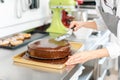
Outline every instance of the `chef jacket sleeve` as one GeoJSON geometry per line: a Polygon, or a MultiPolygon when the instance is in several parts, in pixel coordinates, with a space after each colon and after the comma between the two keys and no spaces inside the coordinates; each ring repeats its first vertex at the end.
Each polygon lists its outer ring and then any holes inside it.
{"type": "Polygon", "coordinates": [[[111,58],[118,58],[116,57],[120,56],[120,41],[115,35],[111,33],[110,38],[110,42],[109,42],[104,46],[106,47],[111,58]]]}
{"type": "MultiPolygon", "coordinates": [[[[104,45],[105,49],[106,47],[111,58],[118,58],[116,57],[120,56],[120,20],[118,21],[117,30],[117,38],[112,32],[110,35],[110,41],[104,45]]],[[[102,18],[102,16],[101,18],[99,14],[98,15],[99,17],[99,19],[94,19],[94,21],[95,21],[97,25],[97,29],[103,31],[107,29],[108,29],[105,24],[102,18]]],[[[120,15],[120,5],[118,5],[117,8],[117,12],[116,16],[120,17],[119,13],[120,15]]],[[[98,12],[99,13],[99,10],[96,8],[96,12],[97,10],[98,12]]],[[[120,2],[120,1],[118,2],[119,4],[120,2]]]]}
{"type": "Polygon", "coordinates": [[[107,29],[106,25],[105,24],[102,19],[103,18],[97,18],[99,19],[94,19],[94,21],[95,21],[97,26],[97,30],[103,31],[107,29]]]}
{"type": "MultiPolygon", "coordinates": [[[[118,29],[117,34],[118,34],[117,37],[112,33],[110,35],[110,41],[104,45],[105,49],[106,47],[111,58],[118,58],[116,57],[120,56],[120,20],[118,24],[118,28],[117,31],[118,29]]],[[[102,19],[100,18],[98,19],[94,19],[94,21],[95,21],[97,25],[97,29],[101,31],[103,31],[107,29],[107,28],[104,23],[102,19]]]]}

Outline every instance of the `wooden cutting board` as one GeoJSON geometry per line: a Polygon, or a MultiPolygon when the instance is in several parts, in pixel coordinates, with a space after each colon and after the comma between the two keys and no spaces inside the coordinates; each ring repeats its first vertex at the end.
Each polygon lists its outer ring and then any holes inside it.
{"type": "MultiPolygon", "coordinates": [[[[13,57],[14,64],[15,63],[24,65],[22,64],[26,64],[28,67],[28,65],[31,66],[44,67],[48,68],[57,69],[59,70],[64,68],[65,66],[65,62],[67,61],[68,57],[65,58],[61,60],[62,59],[58,60],[36,60],[29,58],[26,54],[26,52],[22,52],[24,53],[21,53],[13,57]]],[[[83,44],[82,43],[70,42],[72,49],[74,49],[74,51],[75,51],[83,47],[83,44]]]]}
{"type": "MultiPolygon", "coordinates": [[[[46,62],[48,61],[44,60],[46,61],[39,60],[41,61],[31,59],[26,56],[25,53],[26,52],[19,54],[15,56],[14,55],[13,61],[14,59],[14,62],[26,64],[37,66],[48,67],[50,68],[61,69],[65,67],[64,61],[63,63],[57,63],[59,64],[56,63],[57,61],[54,62],[53,60],[50,64],[49,62],[51,61],[46,62]]],[[[65,62],[67,60],[66,58],[65,62]]]]}

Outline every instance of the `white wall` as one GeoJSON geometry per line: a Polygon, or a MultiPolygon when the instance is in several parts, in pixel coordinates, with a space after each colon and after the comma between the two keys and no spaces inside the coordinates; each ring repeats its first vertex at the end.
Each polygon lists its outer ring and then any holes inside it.
{"type": "Polygon", "coordinates": [[[49,2],[48,4],[49,0],[39,0],[40,4],[40,8],[39,9],[27,10],[23,12],[21,12],[21,16],[22,17],[18,18],[16,12],[18,10],[20,11],[22,6],[21,5],[19,9],[18,6],[20,4],[17,4],[17,1],[22,1],[20,0],[5,0],[5,2],[4,3],[0,3],[0,37],[2,37],[12,34],[20,32],[26,30],[39,26],[44,24],[48,21],[50,20],[50,15],[49,2]]]}

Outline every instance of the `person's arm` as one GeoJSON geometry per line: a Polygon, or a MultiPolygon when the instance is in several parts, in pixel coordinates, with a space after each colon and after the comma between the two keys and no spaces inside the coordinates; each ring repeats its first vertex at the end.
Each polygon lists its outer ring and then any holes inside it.
{"type": "Polygon", "coordinates": [[[78,53],[73,54],[75,55],[70,56],[67,62],[66,61],[66,65],[72,65],[80,63],[83,63],[90,60],[104,57],[108,57],[109,55],[109,54],[106,48],[103,48],[101,49],[89,51],[85,51],[78,53]]]}
{"type": "Polygon", "coordinates": [[[72,21],[70,24],[70,28],[74,27],[75,26],[74,30],[76,31],[77,30],[82,27],[90,28],[95,29],[97,29],[97,26],[95,22],[94,21],[90,22],[82,22],[76,21],[72,21]]]}

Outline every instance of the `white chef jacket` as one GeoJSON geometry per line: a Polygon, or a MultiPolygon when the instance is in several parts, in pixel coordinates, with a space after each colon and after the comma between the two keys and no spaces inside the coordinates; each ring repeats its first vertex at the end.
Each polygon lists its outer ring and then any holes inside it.
{"type": "MultiPolygon", "coordinates": [[[[115,58],[119,56],[120,54],[120,20],[119,21],[117,27],[117,36],[114,35],[114,33],[111,33],[110,36],[110,42],[105,45],[105,47],[106,47],[111,58],[115,58]]],[[[112,8],[111,10],[112,7],[113,9],[113,3],[114,5],[113,0],[107,0],[107,3],[111,8],[110,8],[104,4],[104,0],[101,0],[102,6],[105,12],[112,14],[113,14],[112,8]]],[[[98,15],[99,17],[99,19],[95,19],[95,21],[97,25],[98,30],[106,30],[107,28],[100,14],[98,15]]],[[[118,4],[117,6],[117,9],[116,16],[119,16],[120,19],[120,5],[118,5],[120,4],[120,0],[116,0],[116,4],[118,4]]],[[[98,11],[97,6],[101,5],[100,4],[100,0],[96,0],[96,9],[98,12],[99,14],[99,9],[98,11]]]]}

